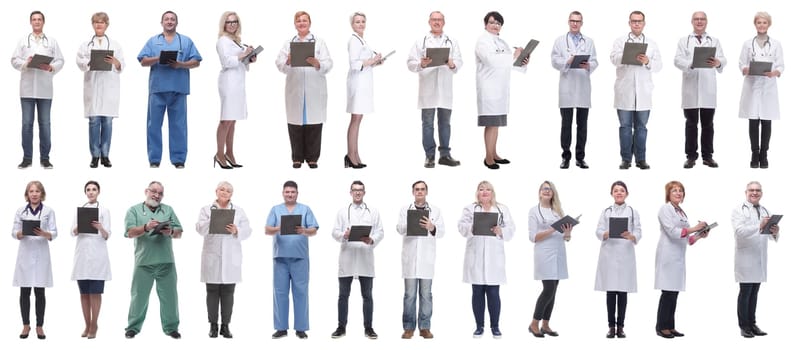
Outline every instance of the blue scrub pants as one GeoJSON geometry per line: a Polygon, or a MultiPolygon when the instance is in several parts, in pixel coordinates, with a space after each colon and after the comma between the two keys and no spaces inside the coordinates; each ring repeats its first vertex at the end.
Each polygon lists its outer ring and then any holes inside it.
{"type": "Polygon", "coordinates": [[[308,296],[309,268],[309,260],[302,258],[274,258],[273,263],[273,316],[274,328],[277,330],[287,330],[289,322],[289,294],[292,286],[293,303],[294,307],[294,326],[295,331],[307,331],[309,327],[308,296]]]}
{"type": "Polygon", "coordinates": [[[149,93],[147,120],[147,147],[149,162],[152,163],[160,164],[162,156],[162,126],[164,118],[164,114],[168,112],[169,142],[169,156],[172,164],[185,163],[187,152],[187,95],[182,93],[170,92],[163,92],[159,93],[149,93]]]}

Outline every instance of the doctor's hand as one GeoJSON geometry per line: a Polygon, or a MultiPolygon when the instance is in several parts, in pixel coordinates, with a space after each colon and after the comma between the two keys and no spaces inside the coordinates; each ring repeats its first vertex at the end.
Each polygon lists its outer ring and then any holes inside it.
{"type": "Polygon", "coordinates": [[[609,238],[609,231],[605,231],[602,236],[602,240],[608,240],[609,238]]]}
{"type": "Polygon", "coordinates": [[[749,73],[749,67],[743,67],[742,70],[742,74],[743,76],[747,76],[749,73]]]}
{"type": "Polygon", "coordinates": [[[39,227],[35,227],[34,229],[33,227],[33,233],[37,236],[43,237],[47,239],[48,240],[52,240],[52,234],[49,232],[43,230],[39,227]]]}
{"type": "Polygon", "coordinates": [[[103,61],[112,65],[117,69],[115,70],[120,70],[121,68],[120,60],[119,62],[118,59],[113,56],[109,55],[104,57],[103,61]]]}
{"type": "Polygon", "coordinates": [[[23,231],[20,231],[16,232],[16,237],[17,239],[21,239],[25,236],[24,235],[23,231]]]}
{"type": "Polygon", "coordinates": [[[521,53],[523,49],[524,48],[518,47],[514,47],[514,51],[513,56],[514,59],[518,58],[521,53]]]}
{"type": "Polygon", "coordinates": [[[772,70],[774,71],[766,72],[764,73],[766,77],[770,78],[779,77],[780,77],[781,73],[777,70],[772,70]]]}
{"type": "Polygon", "coordinates": [[[420,220],[420,223],[422,227],[429,231],[433,231],[435,229],[435,225],[432,223],[430,219],[426,217],[422,217],[420,220]]]}
{"type": "Polygon", "coordinates": [[[711,57],[706,60],[707,64],[712,67],[715,68],[719,67],[721,64],[720,60],[719,60],[714,57],[711,57]]]}
{"type": "Polygon", "coordinates": [[[347,228],[344,233],[343,236],[344,239],[347,240],[349,239],[350,233],[350,228],[347,228]]]}
{"type": "Polygon", "coordinates": [[[636,56],[636,60],[641,63],[641,64],[646,65],[648,64],[650,60],[647,55],[641,53],[636,56]]]}
{"type": "Polygon", "coordinates": [[[492,227],[491,230],[497,237],[502,238],[503,236],[501,226],[497,225],[492,227]]]}
{"type": "Polygon", "coordinates": [[[41,71],[53,72],[53,68],[51,65],[47,64],[40,64],[38,67],[38,69],[43,70],[41,71]]]}
{"type": "Polygon", "coordinates": [[[306,62],[313,66],[316,70],[319,70],[320,68],[320,64],[319,60],[314,57],[308,57],[306,60],[306,62]]]}
{"type": "Polygon", "coordinates": [[[291,55],[289,54],[287,55],[286,64],[287,66],[291,66],[291,55]]]}
{"type": "Polygon", "coordinates": [[[247,46],[245,50],[239,55],[238,54],[239,61],[242,61],[246,56],[252,52],[253,52],[253,48],[251,46],[247,46]]]}
{"type": "Polygon", "coordinates": [[[372,238],[368,236],[364,237],[362,237],[361,240],[364,243],[368,245],[372,245],[374,242],[372,238]]]}
{"type": "Polygon", "coordinates": [[[232,223],[225,225],[226,232],[227,231],[229,234],[236,235],[238,234],[238,229],[236,225],[232,223]]]}
{"type": "Polygon", "coordinates": [[[625,231],[621,233],[621,237],[627,240],[636,241],[636,237],[633,235],[628,231],[625,231]]]}
{"type": "Polygon", "coordinates": [[[426,68],[432,61],[433,60],[429,57],[422,57],[420,61],[420,67],[422,68],[426,68]]]}

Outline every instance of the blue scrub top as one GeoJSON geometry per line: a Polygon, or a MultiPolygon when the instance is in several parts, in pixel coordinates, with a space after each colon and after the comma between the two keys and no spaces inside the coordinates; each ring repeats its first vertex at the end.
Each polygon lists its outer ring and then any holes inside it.
{"type": "MultiPolygon", "coordinates": [[[[309,255],[308,236],[298,234],[290,235],[282,235],[278,233],[274,235],[273,244],[273,258],[301,258],[308,259],[309,255]]],[[[287,207],[282,203],[273,207],[268,216],[266,225],[276,227],[280,226],[280,219],[282,215],[302,215],[302,226],[308,228],[320,228],[314,215],[309,207],[298,202],[292,212],[288,211],[287,207]]]]}
{"type": "MultiPolygon", "coordinates": [[[[172,92],[186,94],[190,94],[190,69],[176,69],[164,64],[155,63],[150,67],[149,84],[149,93],[172,92]]],[[[187,36],[177,33],[171,44],[167,42],[163,34],[161,33],[149,39],[137,57],[139,62],[148,57],[159,57],[162,50],[171,51],[178,51],[177,60],[182,62],[194,59],[198,61],[203,60],[191,39],[187,36]]]]}

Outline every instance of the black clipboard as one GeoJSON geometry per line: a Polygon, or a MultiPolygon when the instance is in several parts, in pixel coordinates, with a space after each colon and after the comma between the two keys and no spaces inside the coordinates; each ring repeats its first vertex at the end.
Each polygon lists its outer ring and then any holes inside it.
{"type": "Polygon", "coordinates": [[[425,67],[427,68],[439,66],[449,63],[448,62],[450,54],[450,47],[443,47],[441,48],[426,48],[425,56],[431,59],[431,62],[425,67]]]}
{"type": "Polygon", "coordinates": [[[579,219],[582,215],[579,215],[575,218],[572,217],[568,215],[566,215],[566,216],[555,222],[551,224],[551,227],[555,229],[557,231],[563,233],[564,231],[562,227],[565,224],[570,224],[572,227],[578,224],[579,224],[579,219]]]}
{"type": "Polygon", "coordinates": [[[772,62],[751,61],[749,65],[749,71],[748,75],[753,76],[765,76],[765,73],[772,71],[772,62]]]}
{"type": "Polygon", "coordinates": [[[290,42],[290,65],[293,67],[311,67],[312,65],[305,60],[310,57],[314,57],[315,49],[315,42],[290,42]]]}
{"type": "Polygon", "coordinates": [[[178,53],[178,51],[174,50],[163,50],[160,52],[159,59],[159,64],[167,65],[171,63],[173,61],[177,61],[178,53]]]}
{"type": "Polygon", "coordinates": [[[26,67],[28,68],[41,69],[38,67],[42,64],[49,64],[53,61],[53,57],[44,55],[36,54],[35,53],[31,60],[27,65],[26,67]]]}
{"type": "Polygon", "coordinates": [[[699,230],[693,233],[694,235],[698,235],[705,232],[710,230],[718,226],[718,224],[719,223],[715,222],[711,224],[710,224],[699,230]]]}
{"type": "Polygon", "coordinates": [[[760,233],[763,234],[772,234],[770,230],[770,229],[773,225],[777,225],[783,216],[784,215],[775,214],[777,215],[772,215],[763,229],[760,233]]]}
{"type": "Polygon", "coordinates": [[[99,231],[90,224],[95,221],[100,221],[98,216],[99,212],[98,208],[94,207],[77,207],[77,232],[82,233],[97,234],[99,231]]]}
{"type": "Polygon", "coordinates": [[[492,230],[493,227],[498,225],[499,217],[500,213],[486,212],[474,212],[473,219],[472,233],[476,236],[497,236],[492,230]]]}
{"type": "Polygon", "coordinates": [[[217,208],[210,210],[210,217],[209,234],[230,234],[226,229],[226,225],[234,223],[235,209],[223,209],[217,208]]]}
{"type": "Polygon", "coordinates": [[[521,67],[522,65],[523,60],[530,56],[539,43],[540,42],[534,39],[531,39],[526,45],[514,62],[513,66],[517,67],[521,67]]]}
{"type": "Polygon", "coordinates": [[[242,62],[250,62],[252,58],[252,57],[256,56],[264,50],[262,46],[260,45],[259,45],[254,49],[252,51],[242,59],[242,62]]]}
{"type": "Polygon", "coordinates": [[[22,229],[23,235],[28,236],[37,236],[35,232],[34,231],[35,228],[40,228],[40,220],[23,220],[22,223],[22,229]]]}
{"type": "Polygon", "coordinates": [[[609,217],[609,238],[614,239],[623,239],[621,234],[626,231],[628,231],[628,227],[629,217],[609,217]]]}
{"type": "Polygon", "coordinates": [[[571,69],[583,69],[581,66],[582,63],[586,63],[590,60],[590,55],[575,55],[573,58],[571,63],[569,67],[571,69]]]}
{"type": "Polygon", "coordinates": [[[420,220],[424,217],[430,218],[430,211],[426,209],[411,209],[407,211],[407,236],[428,236],[428,230],[420,224],[420,220]]]}
{"type": "Polygon", "coordinates": [[[112,64],[104,61],[105,58],[110,56],[111,58],[114,54],[114,50],[97,50],[95,49],[90,51],[90,58],[89,65],[90,71],[112,71],[112,64]]]}
{"type": "Polygon", "coordinates": [[[715,57],[716,51],[716,47],[695,47],[694,50],[693,60],[691,64],[692,68],[714,68],[706,61],[715,57]]]}
{"type": "Polygon", "coordinates": [[[297,234],[296,227],[302,226],[302,215],[298,214],[293,215],[281,215],[280,220],[280,235],[292,235],[297,234]]]}
{"type": "Polygon", "coordinates": [[[150,231],[149,235],[151,236],[158,235],[162,235],[161,230],[170,228],[170,221],[163,221],[165,222],[160,222],[155,228],[150,231]]]}
{"type": "Polygon", "coordinates": [[[648,45],[647,43],[640,43],[626,42],[624,45],[622,57],[621,64],[630,65],[635,65],[640,66],[643,64],[636,59],[637,55],[641,54],[645,54],[647,49],[648,45]]]}
{"type": "Polygon", "coordinates": [[[369,237],[371,232],[372,226],[368,225],[354,225],[350,227],[348,242],[358,241],[362,241],[362,237],[369,237]]]}

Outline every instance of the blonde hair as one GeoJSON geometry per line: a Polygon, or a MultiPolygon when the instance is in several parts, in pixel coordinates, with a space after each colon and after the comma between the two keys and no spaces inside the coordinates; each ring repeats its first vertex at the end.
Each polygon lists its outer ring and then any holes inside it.
{"type": "Polygon", "coordinates": [[[27,202],[31,201],[29,200],[28,191],[29,191],[31,187],[35,186],[39,189],[41,193],[41,198],[39,199],[43,202],[46,198],[46,189],[45,191],[43,184],[39,181],[35,181],[35,180],[29,182],[26,187],[24,195],[25,201],[27,202]]]}
{"type": "Polygon", "coordinates": [[[364,13],[360,12],[356,11],[358,12],[355,12],[351,15],[350,16],[349,21],[350,19],[350,24],[353,25],[354,21],[356,16],[360,16],[364,18],[366,22],[366,16],[364,13]]]}
{"type": "Polygon", "coordinates": [[[92,23],[100,21],[105,22],[105,24],[109,26],[110,22],[107,13],[103,12],[97,12],[92,15],[91,19],[92,23]]]}
{"type": "Polygon", "coordinates": [[[294,17],[294,21],[295,21],[300,17],[305,15],[308,19],[310,24],[312,23],[311,18],[311,16],[305,11],[299,11],[295,13],[294,17]]]}
{"type": "Polygon", "coordinates": [[[498,203],[496,199],[496,191],[494,190],[494,186],[489,182],[484,180],[479,183],[478,183],[475,195],[476,195],[476,199],[475,203],[478,204],[482,205],[485,203],[480,203],[478,194],[481,186],[485,187],[485,188],[490,190],[492,193],[491,203],[489,203],[490,206],[495,207],[496,207],[498,203]]]}
{"type": "Polygon", "coordinates": [[[549,185],[552,193],[551,204],[552,210],[560,216],[563,217],[564,215],[557,190],[555,186],[552,182],[548,181],[543,181],[539,187],[539,191],[538,198],[541,203],[541,191],[545,184],[549,185]]]}
{"type": "Polygon", "coordinates": [[[764,11],[759,11],[761,12],[757,12],[754,17],[754,24],[755,24],[757,19],[761,18],[767,20],[769,26],[772,26],[772,18],[770,14],[764,11]]]}
{"type": "Polygon", "coordinates": [[[241,41],[242,27],[242,23],[237,13],[233,11],[225,11],[221,17],[219,23],[219,30],[218,37],[226,36],[238,43],[242,42],[241,41]],[[238,22],[237,29],[234,33],[230,33],[226,32],[225,27],[226,21],[228,17],[234,15],[238,22]]]}

